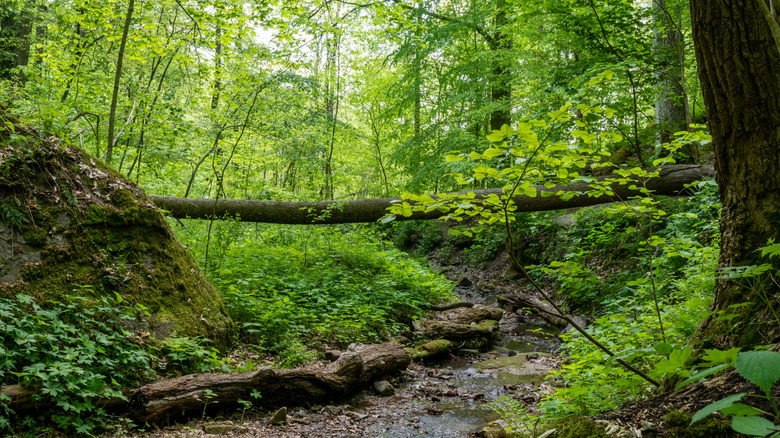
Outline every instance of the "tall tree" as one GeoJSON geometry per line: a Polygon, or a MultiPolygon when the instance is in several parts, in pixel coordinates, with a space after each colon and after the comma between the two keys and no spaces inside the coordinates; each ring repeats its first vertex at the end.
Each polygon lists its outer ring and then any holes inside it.
{"type": "MultiPolygon", "coordinates": [[[[777,26],[777,11],[766,18],[761,7],[769,9],[765,0],[691,0],[691,12],[695,49],[715,154],[717,178],[722,204],[720,269],[764,263],[757,249],[766,245],[769,239],[780,239],[780,99],[780,42],[773,37],[772,28],[777,26]]],[[[699,329],[719,342],[743,345],[777,342],[780,332],[776,311],[780,297],[780,288],[774,277],[758,281],[740,281],[721,277],[716,286],[714,310],[739,314],[735,321],[726,321],[711,316],[699,329]],[[739,303],[748,306],[729,308],[739,303]],[[738,330],[731,331],[734,322],[738,330]]]]}
{"type": "Polygon", "coordinates": [[[105,153],[105,159],[106,163],[111,164],[115,141],[114,134],[114,129],[117,103],[125,49],[129,32],[130,25],[132,18],[134,6],[134,0],[129,0],[118,56],[117,60],[109,119],[107,146],[105,153]]]}

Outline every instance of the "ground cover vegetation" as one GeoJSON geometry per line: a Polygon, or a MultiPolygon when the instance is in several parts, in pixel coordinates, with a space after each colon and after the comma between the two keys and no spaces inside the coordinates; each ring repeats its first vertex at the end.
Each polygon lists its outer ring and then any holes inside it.
{"type": "MultiPolygon", "coordinates": [[[[8,1],[0,3],[0,101],[45,139],[55,135],[97,157],[151,194],[197,198],[318,201],[391,196],[402,197],[379,226],[291,227],[241,223],[235,220],[183,221],[171,224],[221,295],[239,329],[236,340],[282,367],[314,360],[320,347],[386,339],[421,314],[425,305],[448,299],[451,284],[381,240],[378,231],[419,256],[434,248],[482,265],[502,253],[544,295],[596,320],[589,329],[566,335],[567,366],[554,378],[564,386],[540,405],[548,419],[596,413],[666,388],[700,379],[731,366],[762,389],[774,408],[768,415],[734,405],[732,398],[703,411],[733,416],[733,430],[773,433],[778,415],[770,390],[779,377],[755,371],[775,362],[774,351],[747,351],[777,339],[777,174],[778,80],[770,67],[779,58],[774,4],[728,2],[711,9],[701,0],[608,1],[383,1],[364,3],[340,1],[8,1]],[[516,214],[512,195],[570,197],[611,195],[610,183],[632,184],[642,197],[575,213],[569,226],[553,220],[559,213],[516,214]],[[689,200],[654,198],[641,182],[673,164],[714,163],[718,169],[718,197],[713,180],[697,183],[689,200]],[[466,223],[445,239],[436,224],[390,224],[418,209],[446,209],[446,220],[466,223]],[[747,29],[722,24],[717,14],[728,9],[752,24],[747,29]],[[502,186],[504,193],[476,201],[468,190],[502,186]],[[575,182],[588,184],[582,192],[555,192],[554,187],[575,182]],[[726,41],[760,41],[760,51],[727,45],[726,41]],[[714,27],[736,37],[709,38],[714,27]],[[448,190],[463,190],[461,195],[430,197],[448,190]],[[724,91],[718,83],[739,84],[724,91]]],[[[38,396],[57,407],[46,418],[16,417],[1,400],[0,428],[23,435],[46,427],[81,434],[97,432],[106,415],[100,400],[119,395],[119,389],[161,375],[252,367],[221,357],[206,339],[177,336],[157,341],[122,324],[124,310],[145,311],[116,297],[96,297],[89,285],[78,285],[58,300],[37,300],[23,295],[0,302],[3,336],[0,384],[42,388],[38,396]]],[[[23,135],[6,125],[2,159],[30,155],[23,135]]],[[[14,229],[30,217],[22,200],[0,204],[4,227],[14,229]]],[[[501,410],[525,434],[533,417],[509,401],[501,410]]]]}

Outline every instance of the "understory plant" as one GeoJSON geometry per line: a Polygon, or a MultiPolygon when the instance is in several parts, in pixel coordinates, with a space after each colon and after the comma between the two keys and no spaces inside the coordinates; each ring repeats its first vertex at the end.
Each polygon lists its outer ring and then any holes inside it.
{"type": "MultiPolygon", "coordinates": [[[[218,228],[212,235],[230,238],[230,244],[217,243],[215,247],[224,248],[212,260],[208,275],[225,299],[231,317],[241,325],[241,341],[275,355],[280,366],[292,366],[316,359],[315,347],[325,344],[347,345],[354,342],[375,342],[406,328],[414,318],[421,316],[427,305],[451,298],[452,284],[431,270],[425,263],[412,259],[389,243],[381,240],[370,227],[350,226],[329,227],[310,226],[250,225],[229,222],[232,231],[229,236],[218,228]]],[[[203,251],[198,238],[203,231],[196,222],[187,222],[188,231],[178,232],[198,256],[203,251]]]]}
{"type": "Polygon", "coordinates": [[[126,399],[121,390],[149,380],[152,376],[149,372],[153,358],[143,347],[133,342],[131,334],[124,328],[123,320],[133,317],[131,308],[114,299],[103,297],[90,299],[65,295],[58,301],[38,305],[31,296],[18,295],[14,298],[0,298],[0,373],[0,387],[15,384],[34,392],[32,400],[39,403],[42,408],[26,416],[16,415],[9,406],[10,398],[0,394],[0,430],[5,434],[24,434],[37,429],[37,434],[48,429],[60,430],[75,435],[87,435],[103,429],[107,414],[102,406],[112,397],[126,399]]]}

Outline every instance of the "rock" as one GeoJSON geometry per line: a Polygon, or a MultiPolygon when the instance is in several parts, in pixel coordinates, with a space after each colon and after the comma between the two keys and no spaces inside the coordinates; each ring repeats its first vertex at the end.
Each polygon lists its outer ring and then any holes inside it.
{"type": "Polygon", "coordinates": [[[337,350],[326,350],[324,353],[325,359],[332,362],[337,360],[342,355],[341,351],[337,350]]]}
{"type": "Polygon", "coordinates": [[[480,354],[479,350],[473,349],[468,349],[462,348],[464,349],[458,349],[456,353],[460,356],[476,356],[480,354]]]}
{"type": "Polygon", "coordinates": [[[467,288],[471,287],[473,284],[471,280],[467,277],[465,276],[461,276],[457,283],[457,287],[467,288]]]}
{"type": "Polygon", "coordinates": [[[508,436],[504,428],[496,424],[492,424],[482,429],[478,434],[478,437],[483,438],[505,438],[508,436]]]}
{"type": "Polygon", "coordinates": [[[491,320],[500,321],[503,316],[503,310],[498,308],[492,307],[475,306],[470,308],[465,308],[459,311],[452,319],[453,322],[464,324],[472,324],[481,322],[487,320],[491,320]]]}
{"type": "Polygon", "coordinates": [[[374,389],[379,395],[384,397],[393,395],[395,391],[395,387],[387,381],[383,380],[382,381],[378,381],[373,384],[374,389]]]}
{"type": "Polygon", "coordinates": [[[239,429],[240,427],[231,423],[230,421],[225,423],[207,423],[202,426],[202,429],[205,434],[212,435],[224,435],[228,433],[239,429]]]}
{"type": "Polygon", "coordinates": [[[274,413],[269,422],[270,424],[275,425],[282,425],[287,422],[287,407],[282,407],[274,413]]]}
{"type": "MultiPolygon", "coordinates": [[[[571,319],[578,325],[583,328],[587,328],[587,321],[584,317],[580,316],[570,316],[571,319]]],[[[574,330],[574,326],[570,325],[572,324],[567,324],[565,328],[561,331],[561,334],[565,333],[569,331],[574,330]]]]}
{"type": "Polygon", "coordinates": [[[527,359],[530,360],[537,359],[539,358],[539,354],[537,353],[528,353],[526,356],[527,359]]]}
{"type": "Polygon", "coordinates": [[[502,273],[502,279],[506,281],[514,281],[523,278],[523,274],[514,267],[510,265],[502,273]]]}
{"type": "Polygon", "coordinates": [[[335,406],[329,405],[327,405],[321,409],[320,413],[332,416],[340,415],[341,409],[335,406]]]}
{"type": "Polygon", "coordinates": [[[438,340],[432,341],[412,349],[409,353],[412,358],[419,359],[424,359],[437,356],[445,353],[454,348],[455,344],[451,341],[444,339],[440,339],[438,340]]]}

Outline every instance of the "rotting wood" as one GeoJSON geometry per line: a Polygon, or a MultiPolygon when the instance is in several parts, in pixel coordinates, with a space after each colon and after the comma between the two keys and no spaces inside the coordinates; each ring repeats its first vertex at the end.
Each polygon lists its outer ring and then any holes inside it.
{"type": "MultiPolygon", "coordinates": [[[[297,202],[187,198],[152,196],[153,203],[172,218],[213,219],[231,219],[240,221],[288,224],[324,224],[376,222],[387,214],[387,208],[401,198],[378,198],[343,201],[297,202]]],[[[637,190],[629,189],[631,185],[645,187],[658,195],[678,196],[687,194],[686,185],[706,177],[714,176],[713,166],[685,165],[669,165],[660,170],[660,177],[622,184],[614,183],[610,186],[614,192],[614,196],[591,197],[586,195],[578,196],[566,201],[555,195],[546,197],[541,196],[541,192],[585,192],[589,190],[588,183],[577,183],[549,188],[535,185],[537,196],[518,195],[512,198],[518,211],[545,211],[588,206],[622,201],[642,194],[637,190]]],[[[395,220],[436,219],[445,216],[447,211],[438,210],[413,212],[409,217],[397,216],[395,220]]],[[[473,192],[477,200],[493,194],[502,195],[502,189],[489,189],[457,192],[463,194],[473,192]]],[[[616,174],[611,178],[619,178],[616,174]]]]}
{"type": "Polygon", "coordinates": [[[410,364],[410,357],[399,344],[386,343],[373,345],[358,346],[342,354],[338,360],[321,368],[276,369],[264,368],[255,371],[233,374],[197,374],[159,381],[140,387],[130,400],[131,417],[140,422],[165,423],[178,418],[195,417],[201,415],[206,402],[218,409],[237,405],[239,399],[252,400],[251,394],[254,389],[261,392],[263,405],[288,405],[329,402],[345,396],[378,379],[405,369],[410,364]],[[212,391],[207,398],[205,390],[212,391]]]}
{"type": "MultiPolygon", "coordinates": [[[[251,395],[254,389],[262,393],[261,404],[268,406],[331,402],[350,394],[375,381],[406,369],[411,360],[406,351],[396,342],[372,345],[359,345],[342,354],[338,360],[322,367],[313,366],[294,369],[280,369],[262,368],[255,371],[229,374],[195,374],[154,382],[136,389],[127,389],[123,391],[129,402],[119,398],[94,400],[96,405],[117,412],[130,412],[131,417],[139,423],[168,423],[174,420],[200,417],[207,403],[207,411],[230,409],[238,406],[238,400],[253,400],[251,395]]],[[[36,400],[40,394],[34,388],[28,389],[13,384],[1,388],[0,393],[11,397],[5,405],[18,415],[50,408],[54,404],[48,399],[36,400]]]]}

